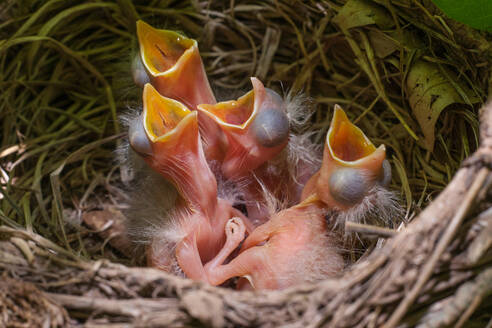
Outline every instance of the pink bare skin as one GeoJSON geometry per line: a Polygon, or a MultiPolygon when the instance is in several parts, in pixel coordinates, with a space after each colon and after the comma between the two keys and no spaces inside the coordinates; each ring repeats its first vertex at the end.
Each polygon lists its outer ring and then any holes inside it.
{"type": "Polygon", "coordinates": [[[230,254],[226,250],[233,250],[237,247],[244,236],[245,228],[241,220],[236,219],[233,225],[230,220],[226,227],[228,238],[225,245],[216,258],[205,265],[205,269],[210,284],[217,285],[233,277],[245,277],[254,289],[260,290],[267,289],[273,290],[282,289],[303,283],[313,282],[335,276],[343,271],[344,261],[337,248],[337,240],[327,233],[325,216],[326,208],[322,202],[312,198],[300,204],[280,212],[275,215],[266,223],[258,227],[246,238],[239,254],[227,264],[221,264],[230,254]]]}
{"type": "MultiPolygon", "coordinates": [[[[226,224],[231,217],[241,217],[245,222],[249,222],[247,218],[234,208],[226,201],[218,199],[215,213],[213,217],[208,217],[200,213],[190,215],[181,222],[183,228],[186,232],[186,236],[182,240],[176,244],[176,257],[179,265],[188,278],[198,281],[210,282],[204,270],[204,264],[213,259],[224,247],[228,247],[224,233],[226,229],[226,224]]],[[[251,228],[244,228],[251,231],[251,228]]]]}
{"type": "MultiPolygon", "coordinates": [[[[164,241],[157,239],[153,240],[147,249],[147,264],[167,272],[174,273],[181,271],[189,278],[198,281],[209,282],[203,269],[203,264],[214,258],[224,246],[226,240],[224,232],[227,221],[232,217],[241,217],[247,224],[249,221],[244,215],[232,207],[228,201],[216,198],[215,206],[215,210],[209,211],[214,214],[209,217],[198,211],[190,211],[187,205],[182,204],[177,204],[173,218],[176,222],[177,227],[174,227],[173,231],[179,235],[175,242],[164,241]]],[[[251,231],[253,227],[249,226],[246,230],[251,231]]]]}
{"type": "MultiPolygon", "coordinates": [[[[320,280],[337,275],[343,270],[344,262],[338,250],[339,241],[327,232],[326,213],[333,210],[343,213],[361,204],[365,198],[369,196],[374,184],[383,184],[386,175],[384,166],[385,152],[384,146],[376,148],[358,128],[350,122],[341,108],[336,107],[334,117],[326,138],[324,158],[321,169],[312,177],[303,190],[304,199],[300,204],[275,214],[270,220],[256,228],[245,240],[238,255],[228,263],[224,264],[231,251],[240,244],[236,241],[242,239],[245,230],[239,219],[226,225],[228,240],[215,259],[204,265],[210,284],[216,285],[233,277],[242,277],[247,279],[253,289],[282,289],[302,283],[320,280]],[[236,225],[232,230],[230,225],[236,225]]],[[[248,288],[244,283],[241,287],[248,288]]]]}
{"type": "Polygon", "coordinates": [[[234,180],[246,185],[243,191],[246,199],[246,206],[250,220],[256,224],[265,222],[270,213],[264,208],[264,197],[261,183],[267,190],[275,190],[281,183],[286,188],[278,188],[281,194],[285,194],[285,190],[292,190],[287,172],[277,172],[275,178],[268,170],[267,162],[277,156],[287,145],[289,137],[289,123],[286,113],[284,100],[274,91],[264,87],[260,80],[252,77],[253,90],[236,100],[223,102],[215,104],[203,104],[198,106],[198,111],[216,122],[220,127],[227,140],[224,157],[221,162],[221,170],[226,179],[234,180]]]}
{"type": "MultiPolygon", "coordinates": [[[[217,184],[214,176],[207,164],[201,145],[196,111],[192,112],[179,102],[161,96],[151,85],[147,84],[144,89],[144,109],[142,121],[143,131],[136,130],[130,137],[130,141],[135,150],[143,155],[146,162],[155,170],[175,185],[181,197],[176,205],[176,213],[172,218],[175,222],[174,228],[180,237],[176,242],[176,250],[174,255],[180,268],[191,279],[202,281],[208,281],[203,269],[203,264],[211,259],[219,252],[225,241],[224,231],[226,222],[232,217],[241,217],[252,230],[248,219],[237,210],[228,202],[217,197],[217,184]]],[[[165,269],[170,267],[174,262],[172,253],[161,249],[153,244],[148,253],[148,262],[152,265],[165,269]]],[[[157,246],[161,242],[157,240],[157,246]]]]}
{"type": "Polygon", "coordinates": [[[219,125],[222,131],[227,138],[227,146],[225,150],[225,155],[221,163],[221,169],[224,176],[228,179],[237,179],[246,175],[277,155],[286,145],[288,141],[289,124],[283,107],[284,103],[280,96],[270,89],[266,89],[258,79],[252,77],[253,90],[236,100],[223,102],[215,104],[202,104],[198,106],[198,111],[212,119],[219,125]]]}

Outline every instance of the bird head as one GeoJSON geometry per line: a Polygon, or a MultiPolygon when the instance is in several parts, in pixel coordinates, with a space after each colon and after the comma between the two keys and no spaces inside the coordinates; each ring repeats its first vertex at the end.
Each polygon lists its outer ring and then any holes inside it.
{"type": "Polygon", "coordinates": [[[130,126],[129,134],[130,144],[135,151],[140,154],[149,165],[172,183],[173,183],[184,200],[203,209],[215,203],[217,190],[216,180],[209,168],[205,159],[201,144],[196,111],[191,111],[183,104],[175,100],[160,95],[152,85],[146,83],[143,93],[143,112],[140,118],[130,126]]]}
{"type": "Polygon", "coordinates": [[[206,103],[215,104],[216,100],[210,87],[199,52],[197,42],[191,39],[172,31],[156,29],[142,21],[137,21],[137,34],[140,47],[140,58],[135,59],[134,68],[134,76],[137,83],[143,83],[149,81],[161,95],[180,101],[194,111],[198,104],[206,103]],[[141,71],[141,66],[143,66],[145,73],[141,71]]]}
{"type": "Polygon", "coordinates": [[[227,138],[228,142],[222,165],[222,172],[228,178],[240,177],[276,156],[286,145],[289,138],[289,122],[285,110],[285,104],[282,98],[274,91],[264,87],[260,80],[252,77],[253,90],[236,100],[223,102],[215,104],[202,104],[198,106],[198,110],[214,120],[220,127],[227,138]]]}
{"type": "Polygon", "coordinates": [[[386,159],[386,150],[384,144],[376,148],[372,143],[358,127],[351,123],[340,106],[335,105],[335,112],[325,142],[322,166],[318,173],[308,182],[303,192],[303,199],[313,193],[330,208],[341,210],[348,210],[362,203],[366,197],[369,197],[375,186],[387,187],[391,179],[391,168],[389,163],[386,159]]]}

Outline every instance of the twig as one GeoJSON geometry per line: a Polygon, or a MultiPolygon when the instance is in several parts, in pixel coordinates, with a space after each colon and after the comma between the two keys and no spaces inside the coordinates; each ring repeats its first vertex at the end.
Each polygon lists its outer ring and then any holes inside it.
{"type": "Polygon", "coordinates": [[[176,299],[169,298],[143,299],[131,299],[125,300],[90,297],[51,293],[43,293],[48,297],[52,299],[61,305],[70,309],[81,310],[89,310],[107,313],[114,315],[122,315],[137,318],[146,313],[152,312],[163,311],[176,308],[179,301],[176,299]]]}
{"type": "Polygon", "coordinates": [[[23,239],[17,237],[13,237],[9,240],[15,245],[16,245],[26,258],[29,264],[32,264],[34,260],[34,256],[27,242],[23,239]]]}
{"type": "Polygon", "coordinates": [[[440,327],[450,327],[454,322],[456,327],[463,327],[470,317],[477,309],[483,299],[487,297],[492,290],[492,267],[480,273],[473,281],[467,282],[463,284],[455,291],[454,295],[449,298],[437,302],[429,309],[427,314],[420,320],[418,327],[435,328],[440,327]]]}
{"type": "Polygon", "coordinates": [[[345,222],[345,232],[352,232],[364,234],[374,235],[378,237],[385,238],[390,238],[398,234],[397,230],[371,225],[356,223],[348,221],[345,222]]]}
{"type": "Polygon", "coordinates": [[[472,302],[460,318],[458,322],[456,323],[455,328],[461,328],[466,323],[469,318],[480,304],[482,300],[482,296],[483,295],[479,294],[474,297],[474,298],[472,302]]]}
{"type": "Polygon", "coordinates": [[[443,253],[457,231],[468,210],[474,201],[476,196],[489,173],[488,168],[484,167],[478,173],[463,201],[438,244],[434,252],[424,266],[415,284],[411,290],[398,306],[384,326],[384,328],[392,328],[396,326],[411,305],[415,300],[426,282],[427,282],[440,258],[443,253]]]}
{"type": "Polygon", "coordinates": [[[492,248],[492,207],[487,210],[481,213],[477,218],[478,222],[482,221],[485,226],[481,232],[478,235],[471,243],[467,251],[465,260],[465,264],[470,266],[476,264],[488,249],[492,248]]]}

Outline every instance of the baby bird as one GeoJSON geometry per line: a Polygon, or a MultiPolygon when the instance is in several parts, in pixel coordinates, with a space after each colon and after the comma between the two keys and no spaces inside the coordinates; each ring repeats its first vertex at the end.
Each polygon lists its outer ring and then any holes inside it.
{"type": "Polygon", "coordinates": [[[196,41],[171,31],[155,29],[141,21],[137,21],[137,33],[141,51],[134,61],[133,73],[136,84],[142,85],[147,82],[151,83],[161,95],[181,102],[191,110],[198,109],[198,119],[205,157],[219,179],[230,183],[234,180],[243,195],[243,200],[253,221],[264,222],[268,214],[263,204],[262,189],[277,190],[276,195],[280,197],[285,190],[296,189],[292,187],[293,181],[286,174],[287,164],[265,167],[264,163],[278,156],[288,143],[289,137],[289,122],[286,111],[287,104],[276,92],[267,88],[256,78],[252,78],[253,90],[237,100],[217,103],[209,84],[198,50],[196,41]],[[284,186],[278,186],[280,180],[284,186]]]}
{"type": "Polygon", "coordinates": [[[228,141],[225,156],[221,164],[221,171],[227,179],[242,177],[277,155],[287,145],[289,134],[289,122],[285,112],[285,105],[283,99],[273,90],[265,88],[259,79],[252,77],[253,90],[236,100],[228,101],[215,104],[202,104],[197,107],[199,112],[206,114],[218,124],[228,141]]]}
{"type": "Polygon", "coordinates": [[[368,217],[376,212],[379,220],[388,223],[399,215],[400,209],[392,192],[388,191],[387,187],[391,180],[391,167],[386,158],[386,150],[384,144],[376,148],[360,129],[350,122],[342,108],[335,104],[334,115],[325,142],[322,165],[320,170],[310,178],[303,190],[301,198],[303,200],[316,193],[328,207],[333,210],[338,222],[349,221],[361,221],[368,217]]]}
{"type": "MultiPolygon", "coordinates": [[[[216,285],[233,277],[245,277],[254,289],[282,289],[306,282],[312,282],[332,277],[342,272],[345,264],[339,251],[340,243],[336,236],[328,232],[327,225],[336,218],[361,206],[360,212],[367,209],[367,203],[374,200],[375,185],[381,185],[389,183],[391,175],[385,162],[385,145],[376,148],[363,133],[363,132],[350,122],[341,108],[337,106],[326,138],[324,158],[321,169],[310,180],[303,190],[303,199],[301,203],[274,215],[270,220],[256,228],[245,240],[238,255],[225,265],[224,261],[239,244],[227,241],[217,256],[204,267],[211,284],[216,285]]],[[[226,235],[233,241],[241,240],[246,229],[238,218],[226,225],[226,235]]],[[[375,206],[386,205],[383,203],[370,203],[375,206]]]]}
{"type": "Polygon", "coordinates": [[[166,97],[177,100],[189,108],[193,110],[200,104],[212,104],[216,103],[215,98],[210,86],[199,52],[197,42],[173,31],[156,29],[142,21],[137,21],[137,34],[140,47],[140,60],[145,70],[139,70],[136,80],[137,83],[147,82],[151,83],[160,94],[166,97]]]}
{"type": "Polygon", "coordinates": [[[212,259],[219,251],[225,240],[224,230],[226,222],[232,217],[240,217],[248,226],[249,220],[232,206],[228,201],[217,198],[217,184],[214,176],[207,164],[201,144],[196,111],[190,111],[183,103],[161,96],[150,84],[146,84],[143,93],[144,108],[141,119],[132,124],[130,130],[130,144],[134,150],[142,156],[149,166],[159,173],[175,186],[180,196],[169,220],[167,229],[173,231],[174,237],[170,240],[154,240],[148,250],[148,260],[149,264],[170,272],[174,266],[174,256],[178,265],[189,278],[201,281],[208,281],[203,269],[203,264],[212,259]],[[169,251],[175,249],[175,255],[169,251]]]}
{"type": "Polygon", "coordinates": [[[182,272],[189,278],[218,285],[233,277],[246,277],[254,289],[281,289],[303,282],[312,282],[338,274],[343,270],[344,261],[339,251],[340,243],[336,235],[329,232],[329,225],[342,220],[362,219],[373,210],[390,204],[384,187],[391,178],[391,170],[385,158],[385,146],[376,148],[359,129],[349,122],[342,109],[337,107],[325,144],[321,169],[313,175],[318,167],[308,155],[292,149],[313,149],[297,142],[302,139],[292,134],[288,113],[288,103],[277,93],[267,88],[256,78],[251,78],[253,90],[236,100],[217,103],[209,84],[198,50],[196,41],[170,31],[155,29],[140,21],[136,24],[141,51],[134,63],[134,76],[136,83],[143,86],[144,113],[131,122],[129,132],[130,145],[152,169],[174,185],[178,196],[173,208],[163,215],[159,233],[154,234],[147,251],[148,264],[170,272],[182,272]],[[248,216],[233,207],[234,203],[217,195],[225,192],[218,189],[218,180],[220,185],[234,183],[236,191],[241,189],[248,216]],[[272,215],[265,206],[257,205],[267,203],[270,196],[290,207],[272,215]],[[231,255],[244,239],[240,254],[227,263],[231,255]]]}
{"type": "Polygon", "coordinates": [[[288,184],[290,176],[284,171],[287,167],[286,163],[277,167],[271,166],[271,160],[288,159],[280,154],[284,151],[289,141],[290,125],[286,110],[287,105],[283,98],[274,91],[265,87],[259,79],[252,77],[253,90],[236,100],[221,102],[213,105],[209,104],[198,105],[198,111],[207,115],[217,123],[227,139],[224,159],[219,163],[220,169],[219,174],[228,181],[234,181],[241,191],[248,215],[251,221],[256,224],[262,223],[267,220],[269,213],[264,205],[263,188],[271,191],[280,198],[282,194],[287,194],[286,190],[292,189],[288,184]]]}
{"type": "MultiPolygon", "coordinates": [[[[199,104],[215,104],[216,100],[209,83],[198,48],[196,41],[172,31],[156,29],[142,21],[137,21],[137,32],[140,48],[139,54],[135,59],[133,71],[135,82],[142,87],[147,82],[151,83],[161,95],[179,101],[192,110],[196,110],[199,104]]],[[[225,138],[217,124],[206,116],[200,115],[199,122],[201,135],[204,146],[206,158],[210,160],[220,160],[224,157],[225,138]]]]}

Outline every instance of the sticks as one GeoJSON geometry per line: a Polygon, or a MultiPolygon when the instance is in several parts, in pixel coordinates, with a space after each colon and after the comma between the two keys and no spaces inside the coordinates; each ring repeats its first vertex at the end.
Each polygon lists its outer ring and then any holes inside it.
{"type": "Polygon", "coordinates": [[[357,223],[346,221],[345,224],[345,232],[352,232],[364,234],[373,235],[383,238],[390,238],[398,234],[397,230],[381,227],[370,225],[357,223]]]}
{"type": "Polygon", "coordinates": [[[399,322],[419,294],[424,285],[429,279],[433,271],[441,256],[457,231],[467,212],[474,201],[476,196],[489,173],[488,168],[484,167],[478,173],[470,188],[466,194],[463,201],[437,245],[434,252],[424,266],[414,286],[398,306],[389,319],[383,328],[394,328],[399,322]]]}
{"type": "Polygon", "coordinates": [[[67,308],[75,310],[88,310],[102,312],[114,315],[121,315],[136,318],[148,313],[155,312],[164,311],[176,308],[179,302],[177,299],[169,298],[141,299],[114,299],[79,296],[65,294],[47,293],[45,292],[44,294],[58,303],[67,308]]]}

